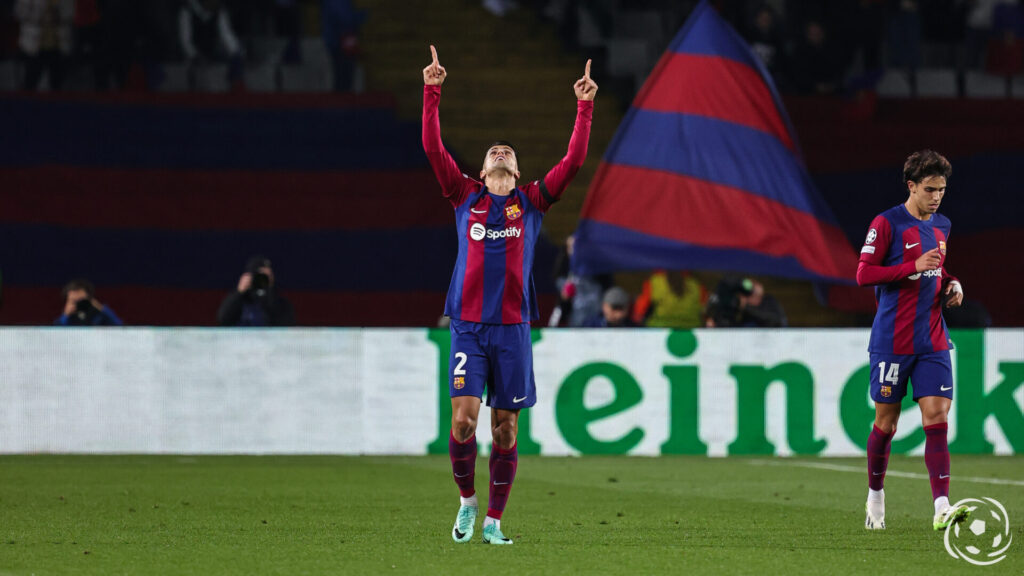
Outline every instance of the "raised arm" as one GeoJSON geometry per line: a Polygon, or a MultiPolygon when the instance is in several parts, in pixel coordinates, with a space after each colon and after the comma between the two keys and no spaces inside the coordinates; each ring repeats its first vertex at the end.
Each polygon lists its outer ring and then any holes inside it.
{"type": "Polygon", "coordinates": [[[439,116],[439,105],[442,85],[446,77],[446,70],[439,63],[435,47],[430,45],[433,62],[423,69],[424,91],[422,126],[422,143],[429,162],[442,188],[442,194],[455,206],[459,205],[478,183],[463,174],[442,143],[439,116]]]}
{"type": "Polygon", "coordinates": [[[573,84],[577,100],[577,112],[575,124],[566,155],[559,163],[550,170],[540,183],[541,198],[545,209],[558,200],[582,165],[586,157],[592,119],[594,100],[599,86],[590,78],[591,60],[587,60],[584,76],[573,84]]]}

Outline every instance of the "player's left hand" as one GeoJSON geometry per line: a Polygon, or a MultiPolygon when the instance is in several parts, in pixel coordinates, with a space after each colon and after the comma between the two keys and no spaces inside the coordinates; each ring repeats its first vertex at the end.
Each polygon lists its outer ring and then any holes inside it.
{"type": "Polygon", "coordinates": [[[953,307],[957,307],[961,305],[963,300],[963,291],[959,282],[955,281],[948,282],[948,284],[944,292],[946,296],[945,306],[949,308],[953,307]]]}
{"type": "Polygon", "coordinates": [[[588,58],[585,68],[584,76],[575,82],[574,89],[577,99],[584,101],[590,101],[594,100],[599,86],[590,78],[590,71],[592,61],[588,58]]]}

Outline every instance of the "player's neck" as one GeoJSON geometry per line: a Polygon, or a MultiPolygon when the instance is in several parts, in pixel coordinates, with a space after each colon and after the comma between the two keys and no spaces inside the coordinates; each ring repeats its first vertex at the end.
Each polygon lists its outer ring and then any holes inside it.
{"type": "Polygon", "coordinates": [[[508,196],[515,187],[515,180],[513,176],[508,174],[494,175],[489,174],[485,178],[485,185],[490,193],[501,196],[508,196]]]}
{"type": "Polygon", "coordinates": [[[919,212],[915,204],[909,200],[903,204],[908,213],[913,217],[917,219],[922,221],[926,221],[931,218],[931,214],[919,212]]]}

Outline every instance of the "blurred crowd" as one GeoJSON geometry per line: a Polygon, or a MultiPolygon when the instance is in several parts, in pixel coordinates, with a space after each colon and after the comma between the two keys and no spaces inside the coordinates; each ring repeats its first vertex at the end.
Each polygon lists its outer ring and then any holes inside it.
{"type": "Polygon", "coordinates": [[[99,91],[133,88],[159,89],[165,77],[164,64],[180,61],[194,67],[216,62],[226,66],[229,86],[239,88],[245,63],[264,58],[283,65],[299,65],[304,58],[301,38],[311,32],[321,37],[334,73],[334,89],[349,91],[359,49],[358,34],[365,15],[352,6],[351,0],[0,0],[0,59],[18,59],[24,64],[23,89],[36,90],[44,79],[49,90],[61,90],[72,71],[89,71],[92,87],[99,91]],[[256,43],[267,38],[280,38],[276,54],[263,54],[256,43]]]}
{"type": "MultiPolygon", "coordinates": [[[[267,37],[280,38],[284,43],[272,57],[277,64],[294,65],[303,62],[301,36],[320,35],[329,56],[335,90],[350,91],[359,49],[359,31],[365,16],[350,0],[0,0],[0,58],[17,58],[24,63],[23,88],[35,89],[45,77],[50,90],[61,90],[70,71],[88,68],[96,90],[118,89],[132,83],[158,90],[164,77],[163,63],[184,62],[197,66],[212,61],[227,66],[230,86],[241,87],[243,65],[266,57],[255,44],[267,37]]],[[[1015,0],[713,0],[720,13],[747,39],[783,91],[824,94],[848,92],[876,83],[884,69],[915,70],[922,67],[985,71],[1000,77],[1024,73],[1024,8],[1015,0]]],[[[499,18],[517,10],[528,10],[555,24],[568,50],[578,50],[581,15],[586,15],[605,38],[616,34],[616,20],[626,10],[660,12],[665,29],[646,34],[651,41],[666,44],[696,2],[667,0],[481,0],[481,6],[499,18]]]]}
{"type": "MultiPolygon", "coordinates": [[[[630,328],[647,327],[681,329],[708,328],[784,328],[790,325],[781,303],[757,279],[747,276],[727,274],[710,291],[689,271],[654,270],[643,282],[639,293],[633,294],[616,283],[613,275],[584,276],[573,273],[569,267],[575,239],[570,235],[556,263],[554,273],[558,296],[551,315],[540,323],[551,327],[592,328],[630,328]]],[[[299,325],[291,301],[280,291],[272,262],[266,256],[254,255],[248,259],[239,277],[235,288],[227,293],[216,312],[216,325],[224,327],[285,327],[299,325]]],[[[60,326],[123,326],[124,322],[110,306],[100,302],[95,285],[86,278],[76,278],[65,284],[61,293],[64,308],[52,324],[60,326]]],[[[965,299],[963,306],[942,311],[947,325],[953,328],[984,328],[992,325],[991,316],[980,302],[965,299]]],[[[447,327],[449,319],[442,316],[438,326],[447,327]]]]}
{"type": "MultiPolygon", "coordinates": [[[[720,13],[749,42],[783,92],[815,94],[849,93],[875,85],[884,69],[900,69],[912,72],[922,67],[954,69],[962,74],[968,70],[982,70],[997,76],[1012,76],[1024,72],[1024,8],[1015,0],[711,0],[720,13]]],[[[605,40],[623,33],[616,24],[624,10],[657,12],[665,29],[646,32],[643,38],[660,44],[654,47],[661,54],[697,1],[661,0],[482,0],[483,7],[498,17],[516,10],[531,10],[556,24],[568,50],[580,48],[581,18],[587,17],[605,40]]]]}
{"type": "Polygon", "coordinates": [[[723,14],[747,40],[783,91],[824,94],[853,90],[876,83],[883,69],[892,68],[914,71],[922,67],[985,71],[997,76],[1012,76],[1024,71],[1024,10],[1017,0],[834,0],[827,2],[804,0],[724,0],[719,3],[723,14]]]}
{"type": "Polygon", "coordinates": [[[729,275],[722,278],[710,293],[695,276],[685,271],[656,270],[644,281],[640,292],[635,297],[622,287],[615,285],[613,275],[582,276],[571,272],[570,265],[576,239],[570,235],[556,263],[555,274],[559,298],[547,325],[553,327],[589,327],[600,328],[657,327],[678,329],[740,327],[765,327],[776,328],[788,326],[788,320],[780,302],[766,292],[762,283],[753,278],[729,275]]]}

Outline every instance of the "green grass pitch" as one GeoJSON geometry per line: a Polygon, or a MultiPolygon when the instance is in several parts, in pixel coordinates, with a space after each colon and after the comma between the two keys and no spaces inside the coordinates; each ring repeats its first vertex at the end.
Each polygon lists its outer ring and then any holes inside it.
{"type": "MultiPolygon", "coordinates": [[[[952,499],[987,496],[1002,501],[1009,514],[1014,541],[1005,560],[988,568],[973,567],[946,554],[941,533],[931,531],[931,497],[927,479],[892,476],[886,479],[888,530],[870,533],[863,528],[866,475],[863,459],[745,459],[589,457],[583,458],[523,457],[501,528],[516,545],[496,548],[480,542],[482,513],[472,543],[456,545],[449,536],[458,503],[447,457],[319,457],[65,456],[0,456],[0,575],[59,574],[291,574],[796,574],[959,574],[971,569],[986,575],[1020,573],[1024,562],[1024,457],[953,456],[952,499]],[[961,481],[958,477],[1010,479],[1016,485],[961,481]]],[[[922,457],[893,457],[889,471],[925,473],[922,457]]],[[[486,500],[487,462],[477,463],[477,485],[486,500]]]]}

